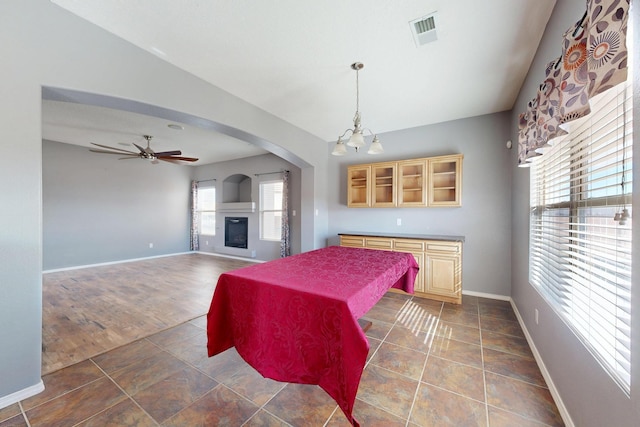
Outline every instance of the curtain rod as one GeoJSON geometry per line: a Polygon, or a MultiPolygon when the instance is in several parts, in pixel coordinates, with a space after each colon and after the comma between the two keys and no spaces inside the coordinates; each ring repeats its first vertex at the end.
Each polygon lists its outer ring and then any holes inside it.
{"type": "Polygon", "coordinates": [[[201,180],[195,182],[201,183],[202,182],[217,181],[216,179],[209,179],[205,180],[201,180]]]}
{"type": "Polygon", "coordinates": [[[255,174],[253,175],[258,176],[270,174],[276,174],[280,173],[289,172],[289,170],[280,170],[282,171],[278,171],[262,173],[255,174]]]}

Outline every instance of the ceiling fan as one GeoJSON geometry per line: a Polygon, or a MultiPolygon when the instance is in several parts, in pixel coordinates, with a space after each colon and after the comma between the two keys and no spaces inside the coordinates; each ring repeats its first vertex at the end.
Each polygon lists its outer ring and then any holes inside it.
{"type": "Polygon", "coordinates": [[[172,163],[189,162],[194,162],[198,160],[198,158],[188,157],[183,157],[181,151],[177,150],[158,152],[154,152],[150,147],[150,142],[153,137],[149,135],[143,135],[143,136],[147,142],[146,148],[134,143],[133,144],[140,152],[136,152],[94,143],[90,143],[93,145],[115,151],[110,151],[99,149],[90,149],[92,152],[108,154],[114,154],[123,156],[118,160],[127,159],[140,158],[150,160],[154,165],[160,160],[172,163]]]}

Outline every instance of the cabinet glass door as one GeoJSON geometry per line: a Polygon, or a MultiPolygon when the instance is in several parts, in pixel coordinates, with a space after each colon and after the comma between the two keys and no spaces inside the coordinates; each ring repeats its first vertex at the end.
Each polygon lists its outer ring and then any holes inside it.
{"type": "Polygon", "coordinates": [[[348,207],[367,207],[371,206],[370,201],[370,184],[371,166],[366,166],[348,167],[348,207]]]}
{"type": "Polygon", "coordinates": [[[426,160],[410,161],[398,162],[398,182],[399,186],[398,193],[398,206],[426,206],[426,160]]]}
{"type": "Polygon", "coordinates": [[[372,167],[372,207],[393,207],[396,203],[396,187],[395,183],[396,165],[395,163],[384,163],[380,164],[374,164],[372,167]]]}

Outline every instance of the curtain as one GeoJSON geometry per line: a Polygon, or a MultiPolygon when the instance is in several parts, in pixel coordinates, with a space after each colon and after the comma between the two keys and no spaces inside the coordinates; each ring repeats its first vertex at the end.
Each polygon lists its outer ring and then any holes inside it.
{"type": "Polygon", "coordinates": [[[195,251],[199,251],[198,226],[198,213],[197,209],[198,205],[198,182],[194,180],[191,183],[191,215],[190,238],[190,250],[195,251]]]}
{"type": "Polygon", "coordinates": [[[291,254],[290,243],[289,208],[288,210],[289,187],[289,171],[283,171],[282,212],[282,223],[281,240],[280,253],[281,257],[286,257],[291,254]]]}
{"type": "Polygon", "coordinates": [[[627,73],[627,58],[626,35],[630,0],[587,0],[586,11],[581,19],[563,34],[561,47],[562,55],[548,64],[546,68],[545,79],[540,85],[537,94],[527,105],[526,111],[519,116],[518,150],[518,165],[524,167],[529,166],[532,159],[537,156],[542,155],[553,139],[567,133],[562,127],[572,121],[590,114],[590,100],[622,82],[626,81],[627,73]]]}

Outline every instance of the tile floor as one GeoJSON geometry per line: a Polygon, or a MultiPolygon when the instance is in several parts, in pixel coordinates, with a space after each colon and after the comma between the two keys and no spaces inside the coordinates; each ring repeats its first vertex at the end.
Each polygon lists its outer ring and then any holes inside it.
{"type": "MultiPolygon", "coordinates": [[[[360,383],[354,414],[363,426],[562,426],[563,422],[508,302],[465,296],[460,307],[389,292],[365,317],[374,323],[367,333],[370,344],[369,359],[360,383]]],[[[0,410],[0,426],[281,426],[348,426],[346,419],[335,403],[317,386],[281,383],[265,379],[245,363],[233,349],[212,358],[206,358],[206,318],[199,317],[188,322],[52,373],[43,378],[46,388],[41,394],[0,410]]]]}

